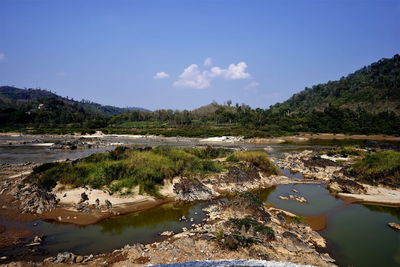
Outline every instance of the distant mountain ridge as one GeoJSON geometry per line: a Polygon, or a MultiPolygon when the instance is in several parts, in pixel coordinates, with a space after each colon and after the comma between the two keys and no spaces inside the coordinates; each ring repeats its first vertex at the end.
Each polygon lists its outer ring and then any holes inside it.
{"type": "Polygon", "coordinates": [[[397,114],[400,114],[400,55],[396,54],[391,58],[385,58],[378,61],[336,81],[330,81],[323,84],[319,84],[295,94],[290,98],[282,103],[278,103],[270,107],[272,111],[284,111],[292,113],[303,113],[315,110],[322,111],[330,105],[340,108],[347,108],[354,110],[361,108],[373,113],[377,113],[387,111],[392,111],[397,114]]]}
{"type": "Polygon", "coordinates": [[[83,110],[87,113],[106,115],[114,115],[122,113],[129,110],[133,110],[150,111],[146,109],[137,107],[131,107],[123,108],[107,105],[103,105],[86,100],[78,101],[60,96],[50,91],[41,89],[22,89],[10,86],[0,86],[0,108],[14,108],[18,106],[26,106],[28,110],[32,106],[43,104],[45,110],[50,108],[53,111],[58,108],[63,107],[63,108],[68,107],[72,109],[83,110]],[[57,103],[57,105],[53,104],[57,103]]]}

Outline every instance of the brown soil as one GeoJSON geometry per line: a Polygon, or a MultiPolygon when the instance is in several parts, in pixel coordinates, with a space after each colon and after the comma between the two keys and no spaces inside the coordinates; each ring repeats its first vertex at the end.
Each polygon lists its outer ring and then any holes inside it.
{"type": "Polygon", "coordinates": [[[23,238],[31,237],[34,233],[32,231],[24,229],[6,229],[5,227],[1,226],[0,227],[0,246],[7,246],[12,245],[18,243],[19,240],[23,238]]]}

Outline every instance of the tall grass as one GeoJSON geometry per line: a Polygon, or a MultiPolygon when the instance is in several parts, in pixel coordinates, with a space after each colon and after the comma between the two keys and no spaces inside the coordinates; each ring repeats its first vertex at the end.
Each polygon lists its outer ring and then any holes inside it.
{"type": "Polygon", "coordinates": [[[400,152],[390,151],[382,151],[368,154],[362,159],[354,163],[350,171],[354,175],[355,175],[368,182],[375,184],[381,183],[384,184],[397,187],[400,186],[400,152]]]}
{"type": "Polygon", "coordinates": [[[28,179],[48,189],[52,188],[59,182],[63,184],[69,184],[77,187],[85,185],[89,185],[95,188],[101,188],[105,186],[112,190],[113,192],[120,191],[124,188],[131,188],[138,185],[141,193],[145,192],[154,195],[158,195],[157,186],[162,185],[165,179],[171,179],[176,176],[183,175],[187,176],[194,175],[205,175],[222,171],[224,167],[217,162],[213,161],[207,157],[207,148],[194,150],[170,149],[162,147],[158,147],[149,151],[141,151],[124,147],[118,147],[113,151],[94,154],[86,158],[75,161],[71,163],[49,163],[36,167],[28,179]],[[202,155],[201,157],[195,155],[197,154],[202,155]]]}
{"type": "Polygon", "coordinates": [[[354,156],[361,156],[365,154],[365,153],[362,149],[351,146],[346,146],[331,150],[330,150],[326,152],[328,156],[339,156],[343,157],[354,156]]]}
{"type": "Polygon", "coordinates": [[[241,152],[236,152],[227,157],[227,160],[231,162],[241,162],[239,161],[250,163],[259,168],[265,173],[269,175],[277,175],[280,173],[279,172],[266,153],[262,151],[239,151],[241,152]]]}

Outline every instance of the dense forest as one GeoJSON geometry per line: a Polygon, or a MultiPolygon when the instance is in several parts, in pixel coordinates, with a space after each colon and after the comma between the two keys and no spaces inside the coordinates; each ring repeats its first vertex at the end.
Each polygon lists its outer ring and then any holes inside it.
{"type": "Polygon", "coordinates": [[[194,110],[161,110],[151,111],[140,109],[129,110],[96,104],[88,101],[74,101],[44,90],[20,89],[9,87],[0,87],[0,121],[3,130],[18,129],[31,127],[42,132],[60,130],[61,132],[102,130],[106,132],[190,136],[242,135],[249,137],[294,134],[300,132],[322,132],[360,134],[385,134],[398,135],[400,131],[400,56],[396,55],[389,59],[383,59],[336,81],[314,86],[294,95],[287,101],[273,105],[269,109],[253,108],[244,104],[233,104],[229,99],[225,104],[212,103],[194,110]]]}
{"type": "Polygon", "coordinates": [[[135,108],[120,108],[112,106],[106,106],[85,100],[77,101],[66,97],[62,97],[50,91],[39,89],[21,89],[9,86],[2,86],[0,89],[0,123],[2,126],[31,125],[37,126],[40,125],[49,125],[57,127],[58,125],[72,124],[79,126],[85,125],[91,127],[102,127],[107,125],[106,118],[130,110],[141,110],[146,111],[145,109],[135,108]]]}

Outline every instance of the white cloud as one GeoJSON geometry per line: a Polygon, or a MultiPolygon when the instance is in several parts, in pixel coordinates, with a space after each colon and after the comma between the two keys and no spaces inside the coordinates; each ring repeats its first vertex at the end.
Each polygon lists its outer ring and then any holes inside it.
{"type": "Polygon", "coordinates": [[[162,79],[169,78],[169,75],[165,72],[160,72],[156,73],[153,77],[153,79],[162,79]]]}
{"type": "Polygon", "coordinates": [[[203,65],[207,67],[212,65],[213,64],[212,59],[211,57],[207,57],[204,61],[203,65]]]}
{"type": "Polygon", "coordinates": [[[245,89],[253,88],[258,86],[261,84],[255,81],[254,81],[252,82],[251,82],[245,86],[245,89]]]}
{"type": "Polygon", "coordinates": [[[206,71],[201,72],[199,69],[197,64],[193,64],[184,69],[183,73],[179,76],[179,80],[174,82],[173,86],[182,87],[186,87],[190,88],[201,89],[208,88],[210,85],[210,80],[206,71]]]}
{"type": "Polygon", "coordinates": [[[251,75],[250,74],[246,72],[247,64],[244,62],[240,62],[237,64],[230,64],[227,69],[223,69],[219,67],[215,67],[211,68],[210,78],[211,77],[222,77],[228,80],[246,79],[251,77],[251,75]]]}
{"type": "Polygon", "coordinates": [[[4,53],[0,53],[0,62],[4,60],[5,60],[6,57],[4,53]]]}
{"type": "MultiPolygon", "coordinates": [[[[200,89],[209,88],[212,79],[220,77],[229,80],[233,80],[246,79],[251,78],[251,75],[246,71],[247,65],[245,62],[240,62],[236,64],[230,64],[227,69],[225,69],[218,67],[213,67],[209,70],[200,71],[197,64],[193,64],[184,69],[183,73],[179,76],[179,80],[175,81],[173,85],[179,87],[184,87],[200,89]]],[[[207,60],[203,63],[205,64],[207,60]]]]}

